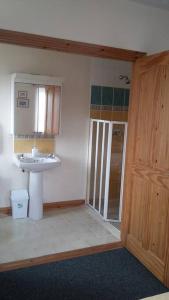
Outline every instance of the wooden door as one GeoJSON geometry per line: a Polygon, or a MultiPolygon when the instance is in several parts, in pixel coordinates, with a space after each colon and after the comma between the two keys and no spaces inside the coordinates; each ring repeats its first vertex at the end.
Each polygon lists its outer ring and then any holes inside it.
{"type": "Polygon", "coordinates": [[[122,240],[129,251],[133,254],[158,278],[169,288],[169,52],[163,52],[163,53],[138,59],[134,65],[133,70],[133,79],[129,112],[128,136],[125,180],[124,203],[122,226],[122,240]]]}

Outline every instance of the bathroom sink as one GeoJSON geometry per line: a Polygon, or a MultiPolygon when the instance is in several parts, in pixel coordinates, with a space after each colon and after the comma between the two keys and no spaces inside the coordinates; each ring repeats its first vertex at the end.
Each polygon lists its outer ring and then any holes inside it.
{"type": "Polygon", "coordinates": [[[14,161],[15,165],[24,171],[28,171],[29,173],[29,217],[34,220],[40,220],[43,216],[43,171],[44,171],[57,167],[61,162],[60,158],[52,154],[42,154],[38,152],[38,155],[34,156],[30,153],[18,154],[14,156],[14,161]]]}
{"type": "Polygon", "coordinates": [[[33,158],[31,153],[26,153],[24,154],[19,154],[15,155],[14,160],[15,164],[21,169],[25,171],[34,172],[42,172],[53,168],[59,165],[61,161],[60,160],[57,156],[51,155],[52,156],[40,154],[38,156],[34,157],[33,158]]]}

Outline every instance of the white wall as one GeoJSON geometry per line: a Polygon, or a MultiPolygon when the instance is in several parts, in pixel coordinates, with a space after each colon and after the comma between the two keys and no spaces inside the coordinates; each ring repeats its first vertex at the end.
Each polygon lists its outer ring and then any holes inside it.
{"type": "Polygon", "coordinates": [[[130,77],[128,78],[131,79],[132,67],[132,63],[130,62],[121,61],[117,60],[104,59],[92,58],[91,61],[91,73],[90,71],[91,80],[90,78],[91,85],[95,85],[106,86],[122,88],[130,88],[130,85],[126,85],[124,80],[120,80],[118,76],[123,75],[130,77]]]}
{"type": "Polygon", "coordinates": [[[169,11],[167,11],[133,2],[128,0],[28,0],[0,0],[0,28],[4,28],[8,29],[40,34],[69,39],[106,45],[149,52],[156,52],[169,49],[169,11]]]}
{"type": "Polygon", "coordinates": [[[62,163],[60,167],[49,171],[44,174],[44,197],[45,201],[58,201],[85,198],[86,190],[86,167],[88,136],[89,114],[89,105],[90,101],[89,97],[90,75],[90,58],[77,55],[60,53],[49,51],[0,44],[0,207],[9,206],[9,194],[11,189],[26,188],[28,184],[28,177],[26,173],[22,173],[13,163],[12,159],[13,151],[13,147],[12,138],[9,133],[10,131],[10,74],[15,72],[20,73],[30,73],[53,76],[60,76],[64,78],[63,94],[61,116],[61,135],[56,138],[56,152],[61,157],[62,163]]]}

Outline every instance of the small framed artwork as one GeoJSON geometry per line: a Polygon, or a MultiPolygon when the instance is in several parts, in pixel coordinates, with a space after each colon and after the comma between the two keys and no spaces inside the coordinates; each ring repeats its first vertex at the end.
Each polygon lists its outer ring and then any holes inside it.
{"type": "Polygon", "coordinates": [[[29,99],[17,99],[17,107],[20,108],[29,108],[29,99]]]}
{"type": "Polygon", "coordinates": [[[27,99],[28,93],[27,91],[18,91],[18,98],[22,98],[27,99]]]}

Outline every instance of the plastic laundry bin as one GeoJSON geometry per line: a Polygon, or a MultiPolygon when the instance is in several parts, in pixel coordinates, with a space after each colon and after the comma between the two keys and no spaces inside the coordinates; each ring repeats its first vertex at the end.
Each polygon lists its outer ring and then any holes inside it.
{"type": "Polygon", "coordinates": [[[28,202],[29,198],[27,190],[21,189],[17,190],[12,190],[11,192],[11,196],[12,212],[12,216],[14,219],[19,218],[26,218],[28,213],[28,202]]]}

